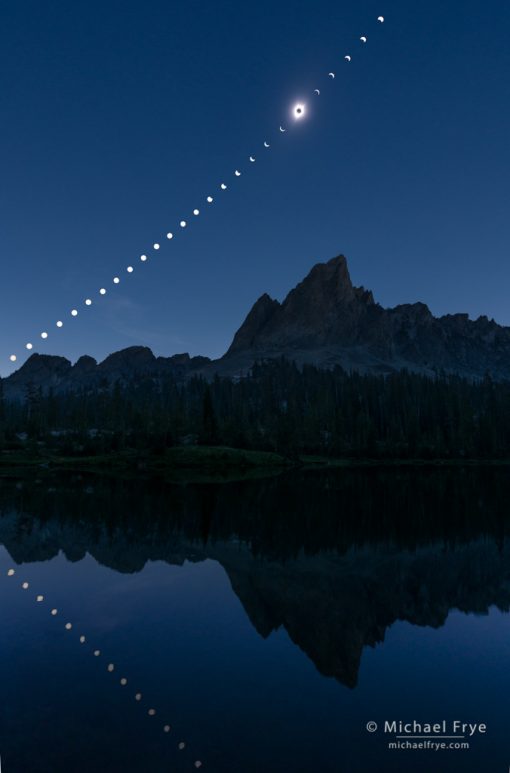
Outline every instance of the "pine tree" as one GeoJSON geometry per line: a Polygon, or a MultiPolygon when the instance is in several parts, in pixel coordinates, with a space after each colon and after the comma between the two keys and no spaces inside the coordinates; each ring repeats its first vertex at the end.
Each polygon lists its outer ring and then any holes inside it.
{"type": "Polygon", "coordinates": [[[212,399],[211,390],[208,384],[203,394],[202,411],[202,424],[200,436],[200,442],[204,445],[215,445],[218,441],[218,434],[217,421],[212,399]]]}

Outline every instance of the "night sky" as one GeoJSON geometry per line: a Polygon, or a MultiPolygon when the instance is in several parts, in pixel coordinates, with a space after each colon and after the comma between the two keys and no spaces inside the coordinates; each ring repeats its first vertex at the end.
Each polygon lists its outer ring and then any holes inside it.
{"type": "Polygon", "coordinates": [[[0,44],[1,218],[0,374],[5,375],[26,360],[25,342],[32,341],[35,351],[64,355],[74,361],[84,352],[102,360],[111,351],[142,343],[162,355],[184,352],[221,356],[254,301],[265,291],[280,299],[318,262],[343,252],[347,256],[353,281],[372,289],[377,300],[386,306],[423,300],[435,314],[462,311],[510,324],[510,191],[510,5],[507,0],[436,0],[420,4],[402,0],[215,1],[159,2],[153,0],[65,2],[12,0],[1,5],[0,44]],[[300,98],[310,107],[306,120],[291,127],[288,110],[300,98]],[[177,226],[182,217],[190,222],[185,232],[177,226]],[[164,237],[168,230],[178,232],[171,243],[164,237]],[[89,295],[95,301],[89,310],[83,304],[89,295]],[[11,353],[19,355],[15,367],[8,361],[11,353]],[[102,285],[109,291],[104,299],[97,295],[102,285]],[[111,283],[117,273],[122,278],[118,288],[111,283]],[[277,130],[281,123],[290,127],[285,135],[277,130]]]}

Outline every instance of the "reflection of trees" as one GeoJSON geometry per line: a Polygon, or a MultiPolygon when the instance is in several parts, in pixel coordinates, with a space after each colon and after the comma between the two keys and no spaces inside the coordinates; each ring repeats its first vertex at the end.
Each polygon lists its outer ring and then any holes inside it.
{"type": "Polygon", "coordinates": [[[510,599],[510,557],[507,545],[508,520],[505,509],[510,481],[504,468],[475,468],[468,470],[358,470],[286,475],[265,480],[218,484],[182,485],[75,475],[29,482],[2,481],[0,485],[0,538],[17,562],[48,560],[62,550],[72,562],[89,552],[101,563],[122,572],[140,571],[148,559],[179,563],[213,558],[223,565],[256,630],[264,637],[283,624],[292,640],[311,658],[321,673],[354,687],[363,648],[383,640],[387,628],[398,618],[419,625],[441,626],[453,606],[467,612],[485,612],[492,603],[507,611],[510,599]]]}

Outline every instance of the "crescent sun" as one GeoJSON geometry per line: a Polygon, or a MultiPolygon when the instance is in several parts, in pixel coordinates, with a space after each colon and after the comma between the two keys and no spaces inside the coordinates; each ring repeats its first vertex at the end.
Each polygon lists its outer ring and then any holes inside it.
{"type": "Polygon", "coordinates": [[[377,20],[381,23],[385,22],[384,21],[384,17],[383,16],[379,16],[377,20]]]}
{"type": "Polygon", "coordinates": [[[367,37],[365,36],[361,36],[360,39],[361,42],[366,43],[367,41],[367,37]]]}
{"type": "Polygon", "coordinates": [[[256,157],[250,156],[249,158],[250,162],[255,162],[256,159],[254,158],[256,157]]]}
{"type": "Polygon", "coordinates": [[[335,78],[335,73],[331,72],[327,74],[333,79],[335,78]]]}
{"type": "Polygon", "coordinates": [[[320,90],[318,89],[314,89],[314,93],[317,93],[315,94],[320,95],[320,90]]]}
{"type": "Polygon", "coordinates": [[[286,131],[286,129],[281,126],[279,128],[280,132],[282,132],[282,133],[286,131]]]}
{"type": "Polygon", "coordinates": [[[351,60],[351,56],[349,55],[347,55],[344,57],[346,61],[350,62],[351,60]]]}
{"type": "Polygon", "coordinates": [[[268,141],[264,141],[264,147],[268,148],[270,147],[269,143],[266,142],[268,141]]]}

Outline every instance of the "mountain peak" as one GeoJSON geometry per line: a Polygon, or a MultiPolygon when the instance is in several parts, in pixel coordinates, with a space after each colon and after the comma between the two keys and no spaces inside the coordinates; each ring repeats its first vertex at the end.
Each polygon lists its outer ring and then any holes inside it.
{"type": "Polygon", "coordinates": [[[326,262],[314,265],[308,274],[286,297],[282,304],[270,298],[267,294],[260,297],[251,310],[235,336],[226,356],[249,349],[270,351],[285,348],[306,348],[319,345],[327,345],[353,335],[359,316],[365,314],[368,307],[373,305],[373,296],[362,288],[355,288],[352,283],[345,256],[339,255],[326,262]]]}
{"type": "Polygon", "coordinates": [[[303,306],[319,308],[323,313],[326,309],[331,310],[339,306],[352,303],[355,298],[355,290],[351,281],[346,259],[342,254],[324,263],[319,263],[314,265],[308,274],[287,296],[283,304],[284,309],[303,311],[303,306]]]}
{"type": "Polygon", "coordinates": [[[149,347],[141,346],[131,346],[109,355],[98,367],[103,371],[114,372],[121,374],[125,371],[144,370],[151,366],[156,359],[152,351],[149,347]]]}
{"type": "Polygon", "coordinates": [[[323,263],[318,263],[313,266],[305,278],[297,287],[304,285],[317,285],[322,287],[331,293],[340,296],[351,293],[353,288],[346,257],[341,254],[323,263]]]}
{"type": "Polygon", "coordinates": [[[98,365],[92,357],[81,357],[73,367],[66,358],[34,354],[16,371],[2,382],[5,397],[19,399],[33,386],[56,392],[104,388],[118,381],[126,383],[171,377],[182,380],[194,374],[210,377],[214,374],[236,377],[249,371],[255,361],[283,356],[301,365],[308,362],[325,369],[339,365],[347,370],[387,374],[404,368],[429,375],[443,371],[477,379],[488,373],[496,380],[510,380],[510,328],[502,326],[484,316],[472,321],[466,313],[452,313],[436,318],[424,302],[405,303],[386,309],[375,303],[371,291],[352,285],[345,256],[339,255],[330,260],[314,265],[305,278],[290,291],[281,303],[265,293],[258,298],[234,337],[231,346],[221,359],[214,361],[185,354],[156,358],[147,346],[131,346],[111,355],[98,365]]]}
{"type": "Polygon", "coordinates": [[[71,362],[67,359],[60,356],[35,353],[29,357],[16,373],[25,379],[32,376],[35,380],[39,380],[57,372],[60,374],[67,371],[71,368],[71,362]]]}
{"type": "Polygon", "coordinates": [[[236,335],[218,370],[230,374],[246,371],[255,360],[284,356],[300,363],[310,362],[322,367],[340,365],[348,370],[387,373],[404,368],[429,374],[442,370],[478,378],[489,372],[496,378],[510,378],[510,328],[503,327],[484,317],[472,322],[466,314],[449,314],[437,319],[424,302],[405,303],[386,310],[376,303],[370,291],[352,284],[345,256],[339,255],[326,262],[314,265],[306,277],[289,293],[281,304],[265,295],[259,298],[236,335]]]}
{"type": "Polygon", "coordinates": [[[244,322],[235,335],[227,354],[252,348],[264,328],[272,317],[280,307],[280,303],[272,298],[265,292],[263,295],[259,297],[248,314],[244,322]]]}

